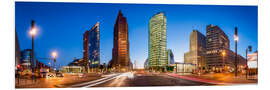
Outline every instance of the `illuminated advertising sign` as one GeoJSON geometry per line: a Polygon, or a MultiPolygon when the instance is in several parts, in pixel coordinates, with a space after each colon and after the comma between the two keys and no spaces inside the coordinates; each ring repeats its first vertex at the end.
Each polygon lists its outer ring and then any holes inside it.
{"type": "Polygon", "coordinates": [[[248,63],[248,68],[257,68],[258,57],[258,53],[256,51],[255,53],[249,54],[248,55],[248,60],[247,65],[248,63]]]}

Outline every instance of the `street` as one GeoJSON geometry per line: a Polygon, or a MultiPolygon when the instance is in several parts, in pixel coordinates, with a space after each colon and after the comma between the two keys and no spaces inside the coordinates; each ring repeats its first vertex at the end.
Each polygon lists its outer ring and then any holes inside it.
{"type": "Polygon", "coordinates": [[[162,73],[146,72],[142,71],[138,72],[139,71],[132,71],[134,72],[114,73],[100,74],[90,73],[82,75],[80,74],[65,74],[64,77],[42,78],[38,78],[35,83],[30,79],[20,79],[20,83],[19,85],[16,81],[16,88],[81,88],[102,87],[141,87],[162,86],[197,86],[222,85],[226,85],[251,84],[255,84],[257,83],[257,79],[253,80],[247,80],[243,75],[238,77],[234,77],[233,74],[229,73],[226,74],[222,73],[218,73],[199,75],[190,74],[162,73]]]}
{"type": "Polygon", "coordinates": [[[141,74],[129,72],[125,72],[127,73],[122,73],[114,74],[110,76],[94,81],[92,81],[80,84],[72,85],[70,86],[73,87],[82,87],[86,88],[93,87],[128,87],[145,86],[190,86],[209,85],[214,85],[212,84],[192,81],[179,78],[172,77],[165,74],[141,74]]]}

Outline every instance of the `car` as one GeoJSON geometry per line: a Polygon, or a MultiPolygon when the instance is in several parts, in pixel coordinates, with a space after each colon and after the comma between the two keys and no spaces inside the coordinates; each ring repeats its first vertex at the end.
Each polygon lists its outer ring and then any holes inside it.
{"type": "Polygon", "coordinates": [[[64,77],[62,73],[56,73],[56,77],[64,77]]]}
{"type": "Polygon", "coordinates": [[[77,75],[79,76],[77,77],[85,77],[85,74],[81,73],[77,75]]]}
{"type": "Polygon", "coordinates": [[[52,74],[48,73],[46,74],[46,78],[51,78],[56,77],[52,74]]]}

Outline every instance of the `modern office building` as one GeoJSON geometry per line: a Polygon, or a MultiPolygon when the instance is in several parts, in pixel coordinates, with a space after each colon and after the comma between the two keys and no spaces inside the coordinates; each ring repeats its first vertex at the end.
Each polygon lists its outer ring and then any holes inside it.
{"type": "Polygon", "coordinates": [[[61,73],[83,73],[84,71],[84,66],[63,66],[59,69],[61,73]]]}
{"type": "Polygon", "coordinates": [[[84,59],[82,58],[76,59],[78,58],[74,58],[73,61],[68,64],[68,66],[84,66],[84,59]]]}
{"type": "MultiPolygon", "coordinates": [[[[227,71],[234,70],[235,54],[231,49],[230,51],[230,42],[227,35],[223,32],[223,30],[218,27],[211,24],[206,27],[206,61],[207,69],[211,71],[215,71],[219,72],[225,70],[227,71]]],[[[245,64],[246,61],[245,60],[242,56],[238,55],[237,54],[238,59],[237,62],[240,69],[237,70],[241,70],[245,64]]]]}
{"type": "Polygon", "coordinates": [[[224,68],[224,64],[226,64],[233,63],[228,61],[231,60],[228,56],[231,55],[228,53],[231,53],[229,49],[230,49],[230,42],[227,35],[217,26],[215,26],[211,24],[206,27],[206,40],[207,38],[206,45],[206,50],[207,48],[206,55],[206,64],[208,69],[211,70],[215,70],[213,71],[219,70],[224,68]],[[222,52],[227,53],[227,55],[225,56],[223,56],[222,52]]]}
{"type": "Polygon", "coordinates": [[[145,70],[149,69],[149,59],[147,58],[144,63],[144,69],[147,69],[145,70]]]}
{"type": "Polygon", "coordinates": [[[165,14],[162,12],[160,12],[151,17],[151,18],[149,22],[149,32],[148,37],[149,35],[148,44],[149,44],[148,49],[149,67],[153,69],[157,68],[164,67],[168,64],[167,51],[167,32],[167,26],[166,28],[167,20],[165,14]]]}
{"type": "Polygon", "coordinates": [[[179,63],[177,62],[174,64],[175,66],[176,73],[191,73],[195,71],[196,65],[195,64],[187,63],[179,63]]]}
{"type": "Polygon", "coordinates": [[[20,62],[22,70],[23,69],[31,69],[31,59],[32,61],[31,56],[32,50],[30,49],[26,49],[22,51],[21,52],[21,58],[20,62]]]}
{"type": "Polygon", "coordinates": [[[110,66],[115,68],[119,71],[123,72],[128,71],[131,69],[132,69],[132,64],[130,60],[129,51],[129,44],[128,31],[128,27],[127,18],[123,16],[122,12],[120,10],[119,12],[116,21],[114,25],[114,34],[112,54],[112,60],[110,62],[110,66]]]}
{"type": "Polygon", "coordinates": [[[174,55],[171,49],[168,49],[167,51],[168,65],[170,65],[175,63],[174,56],[174,55]]]}
{"type": "Polygon", "coordinates": [[[192,30],[191,34],[190,35],[189,48],[189,52],[185,53],[184,56],[184,63],[190,63],[196,66],[197,70],[198,69],[205,67],[205,60],[206,44],[206,37],[201,33],[197,30],[192,30]]]}
{"type": "Polygon", "coordinates": [[[84,33],[83,44],[83,56],[85,69],[88,73],[89,68],[88,70],[89,66],[91,70],[92,71],[96,71],[98,69],[100,62],[100,43],[99,26],[99,22],[98,22],[89,30],[88,30],[84,33]]]}
{"type": "Polygon", "coordinates": [[[20,52],[20,46],[17,34],[16,30],[15,33],[15,68],[17,71],[17,67],[20,63],[20,55],[21,57],[20,52]]]}

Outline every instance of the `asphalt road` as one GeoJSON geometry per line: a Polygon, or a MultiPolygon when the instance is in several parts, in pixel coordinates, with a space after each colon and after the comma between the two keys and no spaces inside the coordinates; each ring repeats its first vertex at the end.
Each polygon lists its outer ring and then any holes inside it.
{"type": "Polygon", "coordinates": [[[156,86],[203,86],[201,85],[205,86],[212,85],[214,84],[211,84],[199,82],[192,81],[179,78],[172,77],[165,74],[136,74],[129,72],[125,73],[121,73],[107,77],[104,78],[95,82],[92,81],[88,83],[83,84],[82,83],[80,87],[88,88],[93,87],[139,87],[156,86]]]}

